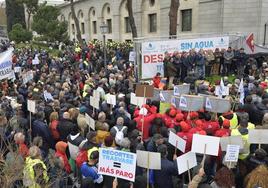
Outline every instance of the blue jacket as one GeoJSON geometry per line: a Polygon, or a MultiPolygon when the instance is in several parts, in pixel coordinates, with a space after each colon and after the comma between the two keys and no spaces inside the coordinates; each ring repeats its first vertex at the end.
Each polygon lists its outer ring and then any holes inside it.
{"type": "Polygon", "coordinates": [[[178,174],[177,164],[176,161],[172,162],[165,158],[162,158],[161,161],[161,170],[154,170],[154,174],[153,172],[154,178],[155,188],[173,188],[173,184],[172,177],[173,176],[179,175],[178,174]]]}
{"type": "Polygon", "coordinates": [[[98,170],[96,166],[91,166],[86,162],[84,162],[81,167],[81,171],[83,178],[91,177],[93,179],[94,183],[98,183],[98,184],[102,183],[103,179],[103,176],[99,174],[98,175],[98,170]]]}

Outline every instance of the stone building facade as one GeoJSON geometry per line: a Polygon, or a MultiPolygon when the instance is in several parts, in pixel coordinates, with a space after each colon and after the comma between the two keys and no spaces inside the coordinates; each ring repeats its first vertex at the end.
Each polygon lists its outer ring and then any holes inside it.
{"type": "MultiPolygon", "coordinates": [[[[178,36],[193,36],[202,33],[224,34],[229,33],[242,33],[247,34],[253,32],[255,35],[255,42],[262,45],[264,41],[264,29],[265,23],[268,23],[268,0],[181,0],[178,16],[178,36]]],[[[105,36],[110,40],[123,41],[132,40],[131,31],[129,25],[128,14],[126,6],[126,0],[79,0],[75,2],[75,8],[80,24],[80,28],[82,32],[82,38],[86,40],[102,39],[102,35],[100,31],[100,25],[104,22],[109,25],[109,33],[105,36]]],[[[169,16],[170,0],[133,0],[133,10],[137,28],[138,36],[142,38],[161,37],[168,37],[169,29],[169,16]]],[[[61,15],[58,19],[68,21],[68,31],[71,40],[75,39],[75,25],[70,11],[70,7],[67,3],[58,6],[61,10],[61,15]]],[[[265,43],[268,44],[268,38],[265,43]]],[[[268,35],[268,30],[266,34],[268,35]]]]}

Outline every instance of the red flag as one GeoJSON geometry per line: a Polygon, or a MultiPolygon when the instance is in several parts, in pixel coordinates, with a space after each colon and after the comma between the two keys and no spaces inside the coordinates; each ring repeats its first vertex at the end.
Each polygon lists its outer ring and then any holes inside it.
{"type": "Polygon", "coordinates": [[[252,33],[247,37],[246,42],[246,43],[253,53],[254,51],[254,34],[252,33]]]}

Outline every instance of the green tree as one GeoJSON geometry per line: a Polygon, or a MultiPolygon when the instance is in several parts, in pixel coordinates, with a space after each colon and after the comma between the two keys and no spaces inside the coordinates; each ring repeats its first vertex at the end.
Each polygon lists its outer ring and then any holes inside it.
{"type": "Polygon", "coordinates": [[[43,36],[43,38],[50,42],[59,41],[65,42],[68,38],[67,31],[67,23],[65,22],[61,22],[57,19],[60,14],[59,9],[55,7],[51,6],[41,5],[36,13],[33,17],[32,29],[35,31],[39,34],[43,36]]]}
{"type": "Polygon", "coordinates": [[[31,28],[31,16],[37,11],[38,7],[38,0],[17,0],[17,2],[22,4],[25,5],[27,14],[27,29],[30,30],[31,28]]]}
{"type": "Polygon", "coordinates": [[[32,40],[32,32],[26,30],[26,28],[25,30],[21,24],[17,24],[13,25],[12,29],[9,33],[9,39],[18,43],[32,40]]]}
{"type": "Polygon", "coordinates": [[[9,33],[12,29],[12,26],[16,24],[17,23],[21,24],[24,29],[25,27],[25,19],[24,8],[22,4],[20,4],[15,0],[5,0],[6,4],[6,8],[7,22],[7,30],[9,33]]]}

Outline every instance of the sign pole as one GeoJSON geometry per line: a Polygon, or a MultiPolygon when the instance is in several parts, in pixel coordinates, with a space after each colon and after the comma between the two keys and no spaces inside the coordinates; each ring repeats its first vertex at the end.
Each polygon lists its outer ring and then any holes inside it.
{"type": "MultiPolygon", "coordinates": [[[[144,126],[144,111],[142,114],[142,138],[141,139],[143,140],[144,126]]],[[[146,100],[145,99],[146,91],[146,87],[144,87],[143,100],[143,104],[145,104],[146,100]]]]}
{"type": "Polygon", "coordinates": [[[176,156],[177,154],[177,149],[178,141],[176,139],[176,141],[175,154],[176,156]]]}
{"type": "Polygon", "coordinates": [[[191,176],[189,166],[189,161],[187,159],[187,167],[188,171],[187,169],[188,173],[189,183],[191,182],[191,176]]]}
{"type": "Polygon", "coordinates": [[[149,154],[151,153],[148,153],[147,158],[148,156],[147,161],[147,188],[151,187],[149,185],[149,160],[150,162],[149,158],[149,154]]]}
{"type": "Polygon", "coordinates": [[[203,169],[204,167],[204,165],[206,157],[206,150],[207,144],[205,144],[204,151],[203,159],[202,160],[201,165],[203,169]]]}
{"type": "Polygon", "coordinates": [[[32,115],[31,111],[28,112],[30,112],[29,116],[30,122],[30,132],[29,136],[30,140],[30,143],[32,143],[32,119],[31,115],[32,117],[31,113],[32,115]]]}

